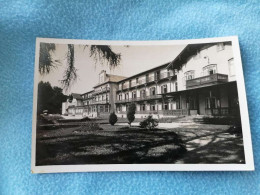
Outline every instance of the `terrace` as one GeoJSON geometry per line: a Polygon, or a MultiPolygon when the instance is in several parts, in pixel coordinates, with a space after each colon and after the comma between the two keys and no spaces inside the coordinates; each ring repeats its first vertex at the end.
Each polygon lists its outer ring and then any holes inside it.
{"type": "Polygon", "coordinates": [[[217,84],[224,83],[228,82],[228,75],[221,74],[215,73],[217,74],[214,74],[197,78],[189,80],[186,81],[186,88],[188,89],[197,88],[203,86],[209,86],[217,84]]]}

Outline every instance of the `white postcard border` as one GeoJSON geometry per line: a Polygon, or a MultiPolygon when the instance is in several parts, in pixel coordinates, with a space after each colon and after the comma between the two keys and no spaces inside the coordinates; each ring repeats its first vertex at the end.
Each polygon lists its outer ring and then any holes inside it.
{"type": "Polygon", "coordinates": [[[70,172],[85,172],[118,171],[254,171],[254,165],[252,145],[248,110],[245,86],[240,51],[238,37],[236,36],[232,36],[230,37],[209,38],[201,39],[179,40],[133,41],[87,40],[64,39],[42,38],[37,38],[36,41],[35,62],[34,81],[33,106],[32,134],[31,167],[31,173],[47,173],[70,172]],[[231,41],[234,55],[234,62],[236,65],[236,74],[239,100],[240,102],[240,110],[243,136],[245,160],[245,164],[99,164],[77,165],[62,165],[40,166],[35,166],[36,150],[36,126],[37,104],[38,81],[39,75],[38,69],[39,65],[39,48],[40,42],[62,44],[98,45],[174,45],[195,44],[221,42],[225,42],[227,41],[231,41]]]}

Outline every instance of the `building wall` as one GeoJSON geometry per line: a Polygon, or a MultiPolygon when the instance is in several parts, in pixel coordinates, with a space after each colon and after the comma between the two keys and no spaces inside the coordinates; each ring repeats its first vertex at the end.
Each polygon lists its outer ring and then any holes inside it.
{"type": "Polygon", "coordinates": [[[64,115],[67,111],[66,110],[68,107],[68,102],[63,102],[62,105],[62,115],[64,115]]]}
{"type": "Polygon", "coordinates": [[[117,96],[116,95],[118,88],[118,84],[116,83],[110,83],[110,87],[109,100],[110,108],[110,112],[114,112],[116,109],[115,101],[117,96]]]}
{"type": "Polygon", "coordinates": [[[195,79],[206,75],[204,74],[203,73],[203,67],[204,67],[210,64],[216,64],[217,66],[217,73],[224,74],[228,74],[228,78],[230,82],[235,80],[235,74],[231,74],[231,72],[229,66],[229,60],[233,58],[233,54],[232,47],[231,45],[224,45],[224,49],[219,51],[218,52],[217,45],[214,45],[210,47],[202,50],[196,55],[191,56],[188,60],[186,64],[185,63],[179,72],[178,71],[177,79],[179,91],[184,90],[186,90],[186,80],[184,79],[186,71],[190,71],[194,70],[195,75],[195,79]]]}
{"type": "MultiPolygon", "coordinates": [[[[106,83],[102,84],[102,82],[106,82],[106,75],[103,71],[99,75],[99,85],[95,87],[93,92],[86,95],[89,97],[82,102],[72,100],[72,105],[82,106],[84,101],[85,108],[82,112],[85,114],[96,113],[101,110],[100,107],[107,103],[110,107],[110,112],[116,111],[119,117],[126,116],[127,108],[127,104],[123,101],[129,98],[128,105],[133,97],[133,92],[136,91],[136,98],[140,100],[141,95],[141,91],[145,90],[146,97],[142,99],[142,101],[134,101],[136,104],[136,117],[145,117],[150,113],[157,113],[154,111],[175,110],[190,110],[190,114],[206,114],[206,105],[207,99],[212,98],[210,94],[212,94],[211,88],[203,89],[199,85],[198,87],[199,93],[194,94],[187,92],[185,72],[194,71],[194,75],[188,79],[193,79],[203,77],[209,74],[207,71],[203,71],[203,68],[209,65],[216,65],[215,73],[228,75],[228,81],[235,81],[235,72],[231,65],[232,63],[233,55],[232,46],[227,44],[222,45],[220,44],[216,45],[206,46],[199,51],[198,51],[196,55],[190,56],[186,63],[182,65],[181,70],[177,71],[167,70],[165,65],[139,75],[125,79],[117,83],[106,83]],[[155,87],[155,95],[164,94],[161,87],[165,85],[167,86],[167,93],[179,91],[178,95],[172,94],[163,99],[159,98],[151,100],[146,96],[152,96],[150,89],[155,87]],[[172,77],[169,77],[156,81],[155,76],[159,73],[161,78],[170,73],[172,77]],[[196,106],[192,108],[190,106],[194,99],[196,106]],[[147,77],[154,81],[146,83],[147,77]],[[155,105],[155,110],[151,110],[151,105],[155,105]],[[145,106],[145,112],[141,107],[143,108],[143,103],[145,106]],[[89,98],[92,93],[93,98],[89,98]],[[164,108],[166,104],[168,108],[164,108]],[[119,103],[121,99],[122,103],[119,103]]],[[[219,93],[216,98],[216,100],[221,107],[229,107],[228,91],[225,87],[216,92],[216,88],[214,93],[219,93]]],[[[81,109],[80,111],[74,111],[77,113],[81,113],[81,109]]]]}

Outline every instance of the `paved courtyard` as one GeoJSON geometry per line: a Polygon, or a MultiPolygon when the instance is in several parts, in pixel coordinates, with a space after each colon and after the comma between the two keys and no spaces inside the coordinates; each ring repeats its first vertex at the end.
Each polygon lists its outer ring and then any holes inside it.
{"type": "Polygon", "coordinates": [[[200,163],[203,164],[215,164],[219,163],[223,164],[236,163],[245,163],[244,155],[243,138],[240,136],[231,135],[226,131],[229,127],[228,125],[194,124],[184,124],[180,127],[173,129],[178,135],[180,135],[186,146],[187,152],[179,159],[174,163],[183,164],[181,163],[194,164],[200,163]]]}

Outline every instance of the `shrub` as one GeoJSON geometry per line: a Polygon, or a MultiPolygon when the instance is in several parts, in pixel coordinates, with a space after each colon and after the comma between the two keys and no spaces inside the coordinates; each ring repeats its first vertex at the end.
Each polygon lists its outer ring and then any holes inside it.
{"type": "Polygon", "coordinates": [[[133,103],[132,102],[129,106],[127,114],[127,118],[129,122],[130,127],[131,125],[131,124],[135,119],[136,105],[133,103]]]}
{"type": "Polygon", "coordinates": [[[232,126],[228,129],[228,133],[230,133],[232,135],[241,136],[242,134],[242,128],[243,127],[234,125],[232,126]]]}
{"type": "Polygon", "coordinates": [[[112,112],[109,117],[109,122],[112,126],[116,123],[118,119],[117,120],[117,115],[113,112],[112,112]]]}
{"type": "Polygon", "coordinates": [[[89,131],[96,130],[103,130],[99,125],[99,124],[94,121],[87,121],[82,124],[81,125],[77,130],[82,131],[87,131],[91,130],[89,131]]]}
{"type": "Polygon", "coordinates": [[[149,130],[153,129],[158,126],[158,120],[153,118],[152,115],[149,115],[144,121],[140,122],[140,127],[142,128],[151,129],[149,130]]]}

